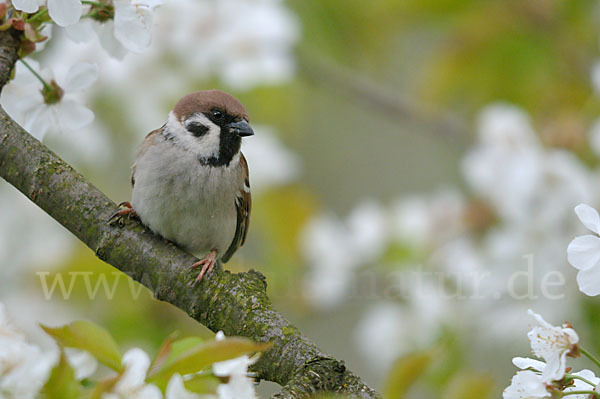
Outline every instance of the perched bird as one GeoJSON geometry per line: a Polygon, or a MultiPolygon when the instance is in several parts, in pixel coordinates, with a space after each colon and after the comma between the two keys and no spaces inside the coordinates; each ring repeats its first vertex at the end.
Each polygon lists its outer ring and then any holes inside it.
{"type": "Polygon", "coordinates": [[[251,197],[247,162],[240,150],[242,137],[254,135],[247,112],[241,103],[229,94],[218,90],[196,92],[183,97],[169,114],[166,124],[147,135],[137,155],[132,174],[132,201],[120,204],[128,207],[113,215],[119,217],[124,215],[135,216],[154,232],[171,241],[191,253],[204,258],[190,267],[202,269],[192,285],[194,285],[211,272],[217,261],[227,262],[244,243],[248,230],[251,205],[251,197]]]}

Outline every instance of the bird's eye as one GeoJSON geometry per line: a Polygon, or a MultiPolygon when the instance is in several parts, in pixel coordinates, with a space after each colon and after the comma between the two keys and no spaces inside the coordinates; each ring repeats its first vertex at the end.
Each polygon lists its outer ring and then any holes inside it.
{"type": "Polygon", "coordinates": [[[217,109],[212,109],[211,112],[215,119],[222,119],[224,117],[224,113],[221,110],[217,109]]]}

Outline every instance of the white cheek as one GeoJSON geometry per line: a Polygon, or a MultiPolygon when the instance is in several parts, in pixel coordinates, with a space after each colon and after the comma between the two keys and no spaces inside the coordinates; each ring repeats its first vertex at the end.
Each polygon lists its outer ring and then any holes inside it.
{"type": "Polygon", "coordinates": [[[208,127],[208,131],[200,137],[193,137],[198,144],[202,147],[204,153],[207,154],[207,157],[219,155],[220,139],[220,127],[215,124],[211,121],[203,114],[196,114],[188,119],[186,123],[196,122],[208,127]]]}
{"type": "Polygon", "coordinates": [[[200,137],[196,137],[191,134],[175,116],[171,110],[167,121],[166,128],[173,137],[187,149],[193,152],[201,158],[219,157],[220,137],[220,127],[215,124],[202,114],[196,114],[188,119],[186,123],[195,122],[200,123],[208,128],[207,133],[200,137]]]}

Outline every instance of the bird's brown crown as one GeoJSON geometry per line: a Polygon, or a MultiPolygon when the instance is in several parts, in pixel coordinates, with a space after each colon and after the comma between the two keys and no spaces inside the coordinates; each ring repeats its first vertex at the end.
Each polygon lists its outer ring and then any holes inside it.
{"type": "Polygon", "coordinates": [[[197,113],[202,113],[210,111],[214,109],[218,109],[232,116],[241,118],[248,121],[249,117],[245,107],[236,99],[232,96],[220,90],[206,90],[192,93],[185,96],[177,102],[173,110],[178,120],[182,121],[186,119],[191,115],[197,113]]]}

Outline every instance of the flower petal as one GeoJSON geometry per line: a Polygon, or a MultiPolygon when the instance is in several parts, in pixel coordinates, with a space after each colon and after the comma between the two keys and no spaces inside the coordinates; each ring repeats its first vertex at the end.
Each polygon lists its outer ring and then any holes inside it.
{"type": "Polygon", "coordinates": [[[167,384],[165,399],[198,399],[202,397],[198,394],[192,393],[185,388],[183,379],[179,373],[174,373],[167,384]]]}
{"type": "Polygon", "coordinates": [[[114,25],[115,29],[114,32],[115,36],[125,48],[133,52],[140,53],[148,47],[151,41],[152,13],[149,7],[133,5],[128,1],[116,0],[114,3],[115,10],[114,25]]]}
{"type": "Polygon", "coordinates": [[[36,12],[39,8],[39,4],[38,0],[12,0],[12,3],[15,9],[26,12],[27,13],[31,13],[36,12]]]}
{"type": "Polygon", "coordinates": [[[528,309],[528,314],[534,317],[539,324],[543,327],[548,328],[553,328],[553,327],[550,323],[546,322],[540,314],[535,313],[532,309],[528,309]]]}
{"type": "Polygon", "coordinates": [[[513,399],[536,398],[550,397],[551,395],[547,390],[539,375],[532,371],[527,370],[525,371],[520,371],[512,378],[510,386],[503,391],[503,399],[513,399]]]}
{"type": "Polygon", "coordinates": [[[580,204],[575,207],[575,212],[580,220],[587,228],[596,233],[600,235],[600,216],[597,211],[593,208],[586,204],[580,204]]]}
{"type": "Polygon", "coordinates": [[[148,384],[135,391],[134,395],[130,397],[133,399],[162,399],[162,393],[160,389],[156,386],[151,384],[148,384]]]}
{"type": "Polygon", "coordinates": [[[63,27],[75,24],[79,21],[82,14],[82,4],[80,0],[48,0],[48,12],[53,21],[58,25],[63,27]]]}
{"type": "Polygon", "coordinates": [[[227,384],[220,384],[217,388],[217,393],[220,399],[255,399],[256,395],[252,381],[244,375],[235,375],[230,377],[227,384]]]}
{"type": "Polygon", "coordinates": [[[597,267],[585,270],[581,270],[577,275],[577,281],[580,291],[589,296],[595,296],[600,295],[600,268],[597,267]]]}
{"type": "Polygon", "coordinates": [[[75,378],[79,381],[83,379],[91,376],[96,371],[98,364],[97,360],[88,352],[80,350],[73,348],[65,348],[65,353],[67,357],[68,362],[72,367],[75,372],[75,378]]]}
{"type": "Polygon", "coordinates": [[[100,42],[102,46],[107,52],[110,56],[118,60],[122,60],[128,53],[127,49],[123,47],[119,40],[115,37],[114,30],[114,24],[113,20],[109,20],[101,24],[97,23],[92,25],[96,31],[98,35],[100,42]]]}
{"type": "Polygon", "coordinates": [[[236,358],[224,361],[216,362],[212,365],[212,369],[215,376],[222,377],[236,375],[245,375],[247,372],[249,366],[255,362],[246,355],[236,358]]]}
{"type": "Polygon", "coordinates": [[[89,87],[97,80],[98,74],[98,68],[96,64],[83,62],[72,65],[67,74],[65,81],[62,85],[63,89],[69,92],[74,92],[83,90],[89,87]]]}
{"type": "Polygon", "coordinates": [[[135,387],[139,387],[143,386],[146,376],[147,371],[150,365],[150,360],[147,354],[142,350],[138,348],[133,348],[125,353],[123,356],[122,363],[125,367],[125,371],[117,383],[114,390],[117,392],[121,392],[129,390],[135,387]]]}
{"type": "Polygon", "coordinates": [[[68,26],[64,28],[68,38],[76,43],[82,43],[90,41],[95,37],[95,33],[92,24],[97,23],[87,19],[81,19],[78,23],[68,26]]]}
{"type": "Polygon", "coordinates": [[[597,265],[600,260],[600,237],[589,235],[574,238],[567,247],[568,261],[572,266],[579,270],[587,270],[597,265]]]}
{"type": "Polygon", "coordinates": [[[89,109],[76,101],[66,99],[68,100],[63,100],[55,106],[56,110],[56,115],[61,128],[65,130],[77,130],[91,123],[94,118],[94,113],[89,109]]]}
{"type": "Polygon", "coordinates": [[[543,369],[541,377],[543,382],[549,384],[555,381],[561,380],[564,376],[566,369],[565,370],[566,358],[567,352],[566,351],[561,354],[556,352],[551,356],[546,358],[546,367],[543,369]]]}
{"type": "Polygon", "coordinates": [[[42,104],[37,107],[30,112],[26,117],[24,127],[27,131],[39,140],[42,141],[45,135],[50,128],[54,126],[55,118],[53,114],[52,109],[44,104],[42,104]]]}
{"type": "Polygon", "coordinates": [[[542,371],[545,367],[546,365],[544,362],[530,358],[516,357],[512,359],[513,364],[517,367],[524,370],[525,369],[531,368],[538,371],[542,371]]]}

